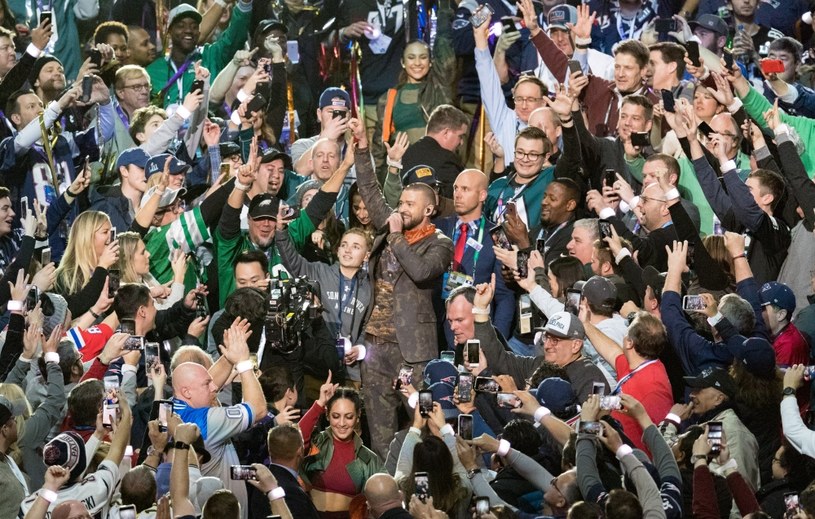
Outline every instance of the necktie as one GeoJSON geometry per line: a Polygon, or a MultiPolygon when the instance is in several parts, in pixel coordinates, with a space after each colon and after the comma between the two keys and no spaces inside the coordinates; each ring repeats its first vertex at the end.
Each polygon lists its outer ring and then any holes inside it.
{"type": "Polygon", "coordinates": [[[459,267],[463,258],[465,247],[466,247],[467,235],[470,226],[466,223],[461,223],[460,229],[459,236],[455,246],[454,253],[454,265],[457,269],[459,267]]]}

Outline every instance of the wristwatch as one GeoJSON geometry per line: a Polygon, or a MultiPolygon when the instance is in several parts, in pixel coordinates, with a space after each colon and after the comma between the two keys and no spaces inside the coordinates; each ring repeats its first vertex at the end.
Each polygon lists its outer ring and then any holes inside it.
{"type": "Polygon", "coordinates": [[[469,471],[468,471],[467,475],[468,479],[473,479],[477,473],[478,474],[481,473],[481,469],[480,468],[476,468],[469,471]]]}
{"type": "Polygon", "coordinates": [[[173,445],[174,449],[184,450],[188,450],[190,449],[190,445],[186,443],[180,441],[176,441],[173,445]]]}
{"type": "Polygon", "coordinates": [[[783,389],[783,393],[782,393],[784,397],[791,396],[795,396],[796,392],[796,389],[792,387],[786,387],[783,389]]]}

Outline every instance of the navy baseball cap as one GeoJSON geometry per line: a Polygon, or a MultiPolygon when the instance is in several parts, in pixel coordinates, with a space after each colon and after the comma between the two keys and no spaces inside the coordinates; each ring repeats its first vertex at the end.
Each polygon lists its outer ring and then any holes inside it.
{"type": "Polygon", "coordinates": [[[351,105],[351,101],[350,96],[347,91],[336,87],[329,87],[322,92],[319,99],[319,108],[321,109],[329,106],[333,107],[350,109],[351,105]]]}
{"type": "Polygon", "coordinates": [[[154,174],[163,172],[166,159],[171,157],[169,173],[172,175],[176,175],[184,173],[190,169],[189,165],[170,154],[165,153],[154,156],[147,161],[145,169],[147,179],[154,174]]]}
{"type": "Polygon", "coordinates": [[[758,337],[750,337],[744,341],[740,347],[732,347],[729,342],[727,343],[728,349],[734,356],[737,362],[741,363],[747,371],[758,377],[766,379],[773,379],[776,372],[776,367],[775,352],[772,346],[766,339],[758,337]]]}
{"type": "Polygon", "coordinates": [[[695,20],[689,22],[688,25],[693,29],[700,27],[724,36],[728,36],[728,27],[725,21],[721,18],[712,14],[702,14],[695,20]]]}
{"type": "Polygon", "coordinates": [[[404,173],[401,178],[402,185],[405,186],[418,182],[423,183],[435,188],[439,183],[436,177],[434,168],[427,165],[415,165],[404,173]]]}
{"type": "Polygon", "coordinates": [[[460,413],[453,400],[454,390],[454,386],[448,384],[443,382],[437,382],[426,389],[431,390],[433,397],[433,402],[439,404],[444,413],[446,419],[452,419],[457,417],[460,413]]]}
{"type": "Polygon", "coordinates": [[[573,24],[577,24],[577,10],[574,6],[563,4],[550,8],[547,19],[550,29],[557,29],[565,31],[568,31],[567,23],[573,24]]]}
{"type": "Polygon", "coordinates": [[[115,167],[118,172],[120,167],[134,165],[140,168],[145,169],[147,163],[151,158],[141,147],[133,147],[123,151],[117,159],[115,167]]]}
{"type": "Polygon", "coordinates": [[[458,375],[457,367],[450,362],[439,359],[432,359],[425,367],[423,374],[424,382],[425,386],[430,386],[436,383],[441,382],[455,386],[458,375]]]}
{"type": "Polygon", "coordinates": [[[796,301],[794,293],[787,285],[773,281],[764,284],[761,288],[759,294],[760,301],[762,306],[770,305],[771,304],[779,308],[787,310],[788,314],[792,314],[796,307],[796,301]]]}
{"type": "Polygon", "coordinates": [[[280,204],[280,200],[273,195],[267,193],[255,195],[250,202],[248,210],[248,215],[252,220],[263,219],[269,219],[276,220],[280,204]]]}
{"type": "Polygon", "coordinates": [[[541,381],[537,389],[530,390],[530,393],[538,399],[539,404],[549,409],[552,413],[560,418],[571,418],[571,416],[564,416],[564,413],[568,415],[575,411],[576,397],[573,388],[569,382],[559,377],[549,377],[541,381]]]}

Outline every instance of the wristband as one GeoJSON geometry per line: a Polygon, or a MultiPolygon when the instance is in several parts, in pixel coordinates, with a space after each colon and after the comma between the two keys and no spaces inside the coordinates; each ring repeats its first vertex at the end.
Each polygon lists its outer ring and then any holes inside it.
{"type": "Polygon", "coordinates": [[[79,193],[74,193],[69,189],[71,188],[66,188],[66,194],[71,197],[75,198],[79,196],[79,193]]]}
{"type": "Polygon", "coordinates": [[[403,169],[402,161],[398,161],[392,160],[389,156],[386,161],[388,166],[394,167],[399,169],[403,169]]]}
{"type": "Polygon", "coordinates": [[[238,374],[242,374],[243,373],[254,369],[254,363],[250,360],[245,360],[237,363],[235,367],[238,374]]]}
{"type": "Polygon", "coordinates": [[[631,256],[631,254],[629,250],[625,248],[622,248],[619,253],[615,256],[615,263],[619,265],[624,258],[627,257],[631,256]]]}
{"type": "Polygon", "coordinates": [[[502,457],[507,455],[511,447],[511,446],[510,442],[504,439],[499,440],[499,444],[498,448],[496,452],[497,455],[502,457]]]}
{"type": "Polygon", "coordinates": [[[214,0],[214,3],[225,9],[227,8],[227,5],[225,1],[223,0],[214,0]]]}
{"type": "Polygon", "coordinates": [[[237,126],[241,126],[242,123],[240,115],[237,110],[235,110],[230,117],[230,121],[237,126]]]}
{"type": "Polygon", "coordinates": [[[664,420],[669,421],[677,425],[678,426],[681,422],[682,421],[679,416],[673,413],[668,413],[665,418],[664,420]]]}
{"type": "Polygon", "coordinates": [[[451,425],[449,424],[445,424],[440,430],[441,435],[443,436],[448,434],[452,436],[455,436],[455,431],[451,425]]]}
{"type": "Polygon", "coordinates": [[[592,42],[592,38],[590,37],[578,37],[574,38],[575,45],[582,45],[589,46],[592,42]]]}
{"type": "Polygon", "coordinates": [[[48,352],[44,354],[44,359],[46,363],[54,363],[58,364],[60,362],[60,358],[58,353],[56,352],[48,352]]]}
{"type": "Polygon", "coordinates": [[[568,119],[560,119],[560,124],[569,123],[573,121],[573,117],[569,117],[568,119]]]}
{"type": "Polygon", "coordinates": [[[536,422],[540,422],[544,418],[552,413],[551,412],[547,407],[541,406],[535,411],[534,416],[535,423],[536,422]]]}
{"type": "Polygon", "coordinates": [[[236,97],[240,103],[242,103],[246,101],[250,96],[249,94],[242,89],[240,90],[239,90],[236,96],[236,97]]]}
{"type": "Polygon", "coordinates": [[[789,134],[789,127],[786,123],[781,123],[776,127],[774,131],[775,135],[778,135],[782,133],[786,133],[789,134]]]}
{"type": "Polygon", "coordinates": [[[286,494],[284,489],[281,487],[276,487],[267,493],[267,496],[270,501],[272,501],[283,498],[286,494]]]}
{"type": "Polygon", "coordinates": [[[419,396],[418,392],[414,392],[408,397],[407,402],[411,409],[415,409],[417,404],[418,404],[419,396]]]}
{"type": "Polygon", "coordinates": [[[95,312],[94,312],[92,308],[88,310],[89,312],[95,319],[99,319],[100,318],[100,314],[98,314],[95,312]]]}
{"type": "Polygon", "coordinates": [[[42,488],[39,493],[39,497],[40,497],[49,503],[53,503],[57,500],[58,496],[57,492],[47,489],[42,488]]]}
{"type": "Polygon", "coordinates": [[[590,47],[590,45],[579,44],[575,44],[575,48],[581,50],[588,50],[590,47]]]}
{"type": "Polygon", "coordinates": [[[182,119],[186,120],[191,116],[191,112],[185,107],[182,105],[177,108],[175,114],[178,115],[183,118],[182,119]]]}
{"type": "Polygon", "coordinates": [[[671,189],[665,193],[665,197],[667,201],[671,201],[680,198],[680,194],[678,190],[679,189],[673,188],[671,189]]]}
{"type": "Polygon", "coordinates": [[[7,304],[7,308],[9,311],[16,312],[14,311],[19,312],[24,310],[24,301],[10,300],[7,304]]]}
{"type": "Polygon", "coordinates": [[[251,185],[241,183],[236,177],[234,185],[234,188],[244,192],[248,191],[251,187],[251,185]]]}
{"type": "Polygon", "coordinates": [[[720,312],[716,312],[718,313],[712,317],[707,317],[707,321],[709,325],[714,326],[720,322],[724,317],[720,312]]]}
{"type": "Polygon", "coordinates": [[[747,258],[747,253],[745,252],[743,252],[737,255],[732,258],[734,260],[741,258],[747,258]]]}
{"type": "Polygon", "coordinates": [[[625,456],[632,453],[634,451],[633,450],[629,445],[623,444],[617,450],[615,454],[618,460],[620,460],[625,456]]]}
{"type": "Polygon", "coordinates": [[[488,308],[479,308],[474,306],[472,309],[472,314],[477,315],[490,315],[490,309],[488,308]]]}
{"type": "Polygon", "coordinates": [[[174,449],[181,450],[188,450],[190,449],[190,445],[186,443],[180,441],[176,441],[173,446],[174,449]]]}

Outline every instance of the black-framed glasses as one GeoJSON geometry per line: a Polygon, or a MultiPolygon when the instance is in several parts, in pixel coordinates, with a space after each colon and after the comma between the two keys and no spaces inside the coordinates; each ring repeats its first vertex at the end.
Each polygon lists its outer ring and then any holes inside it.
{"type": "Polygon", "coordinates": [[[535,161],[540,159],[545,154],[534,152],[526,152],[518,150],[515,150],[514,154],[516,159],[526,159],[535,161]]]}
{"type": "Polygon", "coordinates": [[[516,104],[531,104],[540,102],[544,98],[540,97],[528,97],[516,96],[512,98],[516,104]]]}

